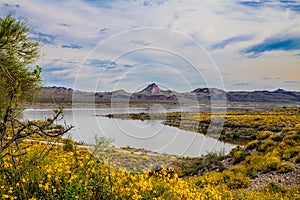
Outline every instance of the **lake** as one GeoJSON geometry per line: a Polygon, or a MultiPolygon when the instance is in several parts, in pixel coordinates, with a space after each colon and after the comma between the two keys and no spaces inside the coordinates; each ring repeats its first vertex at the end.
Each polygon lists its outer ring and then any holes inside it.
{"type": "MultiPolygon", "coordinates": [[[[223,151],[227,154],[234,146],[203,135],[162,124],[161,121],[151,120],[144,121],[136,120],[109,119],[111,118],[95,116],[98,115],[104,115],[114,113],[124,113],[159,112],[159,108],[150,110],[147,108],[114,108],[113,110],[110,108],[70,108],[64,110],[64,119],[56,123],[62,124],[64,123],[74,125],[75,127],[71,132],[72,139],[79,142],[81,141],[89,144],[93,144],[95,135],[111,138],[114,146],[119,147],[129,146],[135,148],[142,148],[161,153],[175,154],[181,156],[188,156],[193,157],[198,156],[212,152],[218,152],[223,151]]],[[[53,109],[26,109],[24,112],[24,119],[46,119],[53,114],[53,109]]],[[[173,108],[164,110],[164,112],[182,111],[182,108],[179,109],[173,108]]],[[[193,111],[193,108],[185,108],[184,111],[193,111]]]]}

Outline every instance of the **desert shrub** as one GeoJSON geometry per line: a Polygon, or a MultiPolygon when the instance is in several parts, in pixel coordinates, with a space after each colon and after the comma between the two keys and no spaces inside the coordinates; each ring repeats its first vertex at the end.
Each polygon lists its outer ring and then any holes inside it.
{"type": "Polygon", "coordinates": [[[286,191],[286,189],[277,183],[275,182],[271,182],[265,186],[264,189],[267,191],[269,191],[277,193],[285,193],[286,191]]]}
{"type": "Polygon", "coordinates": [[[284,127],[281,131],[280,135],[283,137],[287,135],[289,132],[293,131],[293,128],[289,127],[284,127]]]}
{"type": "Polygon", "coordinates": [[[243,188],[247,186],[250,182],[250,178],[246,176],[246,169],[244,166],[238,165],[240,166],[234,166],[229,169],[230,170],[225,170],[222,172],[209,172],[202,176],[198,178],[196,184],[200,186],[204,186],[208,184],[213,185],[219,185],[223,183],[225,183],[226,184],[228,188],[233,189],[243,188]]]}
{"type": "Polygon", "coordinates": [[[107,176],[105,167],[102,163],[97,163],[95,159],[89,159],[91,155],[87,149],[80,149],[69,152],[64,151],[63,146],[53,146],[41,143],[35,143],[34,145],[27,149],[27,154],[21,158],[18,159],[18,168],[11,168],[12,160],[4,159],[2,169],[9,170],[11,174],[14,174],[17,184],[13,185],[9,180],[5,179],[1,173],[0,183],[3,187],[0,191],[0,198],[7,195],[18,197],[18,199],[73,199],[80,194],[81,197],[89,198],[94,195],[94,197],[98,198],[105,196],[105,192],[109,187],[109,182],[103,182],[107,176]],[[101,185],[102,189],[97,189],[102,195],[96,195],[93,190],[101,185]],[[11,192],[8,191],[12,188],[11,192]]]}
{"type": "Polygon", "coordinates": [[[295,130],[299,133],[297,134],[300,134],[300,124],[296,124],[295,126],[295,130]]]}
{"type": "Polygon", "coordinates": [[[196,180],[196,185],[198,185],[202,187],[203,187],[208,184],[213,185],[217,185],[223,183],[224,183],[224,179],[222,173],[220,172],[212,171],[210,172],[209,172],[198,178],[197,182],[196,180]]]}
{"type": "Polygon", "coordinates": [[[204,174],[205,172],[218,169],[220,171],[224,169],[224,167],[221,161],[224,156],[223,157],[222,153],[218,154],[216,153],[208,153],[208,154],[201,157],[196,160],[190,167],[186,168],[183,169],[182,174],[183,176],[204,174]]]}
{"type": "Polygon", "coordinates": [[[296,163],[300,163],[300,152],[298,155],[294,157],[294,160],[296,163]]]}
{"type": "Polygon", "coordinates": [[[266,156],[274,156],[280,158],[281,158],[282,152],[279,148],[275,148],[275,149],[267,153],[266,152],[266,156]]]}
{"type": "Polygon", "coordinates": [[[281,141],[278,145],[278,147],[282,149],[285,148],[286,144],[284,141],[281,141]]]}
{"type": "Polygon", "coordinates": [[[262,172],[265,173],[272,171],[277,169],[278,165],[281,163],[281,159],[278,157],[275,156],[257,155],[258,154],[247,157],[244,162],[244,163],[246,166],[248,173],[262,172]]]}
{"type": "Polygon", "coordinates": [[[278,142],[282,141],[283,137],[279,134],[274,134],[274,135],[270,137],[270,139],[276,142],[278,142]]]}
{"type": "Polygon", "coordinates": [[[74,150],[74,146],[72,140],[69,138],[65,138],[67,139],[63,139],[63,150],[66,151],[73,151],[74,150]]]}
{"type": "Polygon", "coordinates": [[[294,146],[298,145],[297,144],[297,143],[294,139],[286,138],[284,141],[285,145],[294,146]]]}
{"type": "Polygon", "coordinates": [[[274,156],[272,157],[267,157],[267,155],[264,159],[264,162],[261,163],[261,168],[259,169],[263,172],[269,172],[277,169],[279,164],[281,163],[281,162],[280,158],[274,156]]]}
{"type": "Polygon", "coordinates": [[[230,170],[225,170],[223,173],[224,181],[226,184],[230,189],[233,189],[246,188],[250,181],[250,178],[248,177],[243,173],[236,171],[234,172],[230,170]]]}
{"type": "Polygon", "coordinates": [[[296,169],[294,164],[289,162],[284,162],[280,163],[277,167],[277,172],[281,173],[285,173],[293,171],[296,169]]]}
{"type": "Polygon", "coordinates": [[[292,146],[296,146],[300,144],[300,133],[293,131],[290,132],[284,137],[283,142],[284,142],[288,145],[292,146]]]}
{"type": "Polygon", "coordinates": [[[257,140],[253,140],[253,141],[248,142],[246,147],[247,147],[248,150],[252,150],[256,148],[257,148],[257,146],[261,143],[257,140]]]}
{"type": "Polygon", "coordinates": [[[284,148],[282,155],[282,159],[287,160],[288,160],[295,157],[299,154],[300,154],[300,147],[298,146],[294,147],[292,147],[284,148]]]}
{"type": "Polygon", "coordinates": [[[258,149],[258,151],[262,152],[266,152],[274,150],[277,146],[275,145],[277,145],[276,142],[272,141],[274,140],[268,139],[266,141],[259,145],[257,149],[258,149]]]}
{"type": "Polygon", "coordinates": [[[250,156],[250,152],[243,150],[234,150],[232,153],[234,161],[234,163],[238,163],[244,160],[245,160],[245,159],[249,154],[250,156]]]}
{"type": "Polygon", "coordinates": [[[231,167],[227,170],[234,172],[235,173],[241,173],[245,175],[247,174],[247,171],[245,166],[243,165],[235,165],[231,167]]]}
{"type": "Polygon", "coordinates": [[[268,138],[269,137],[274,135],[274,133],[270,131],[264,131],[260,132],[257,136],[258,141],[259,140],[263,140],[268,138]]]}
{"type": "Polygon", "coordinates": [[[192,166],[185,168],[183,168],[182,176],[183,174],[183,176],[194,175],[198,174],[198,171],[202,169],[202,165],[203,159],[202,157],[198,159],[192,164],[192,166]]]}
{"type": "Polygon", "coordinates": [[[240,200],[275,200],[288,199],[299,200],[300,197],[299,192],[297,188],[285,188],[277,183],[271,182],[264,187],[264,189],[260,190],[250,190],[252,191],[246,190],[237,190],[233,191],[233,198],[231,199],[240,200]]]}

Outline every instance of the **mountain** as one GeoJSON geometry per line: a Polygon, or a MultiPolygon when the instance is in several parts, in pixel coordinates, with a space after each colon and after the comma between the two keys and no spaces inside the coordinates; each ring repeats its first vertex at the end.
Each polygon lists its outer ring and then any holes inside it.
{"type": "Polygon", "coordinates": [[[149,85],[144,89],[136,93],[140,94],[153,95],[157,95],[161,94],[161,90],[162,91],[157,84],[153,83],[149,85]]]}
{"type": "Polygon", "coordinates": [[[133,101],[177,101],[176,95],[177,93],[173,91],[169,90],[164,90],[160,89],[158,85],[154,83],[153,83],[149,85],[144,89],[138,92],[132,94],[130,98],[133,101]]]}
{"type": "Polygon", "coordinates": [[[131,94],[129,93],[124,90],[117,90],[112,92],[112,97],[115,98],[130,98],[131,94]]]}
{"type": "Polygon", "coordinates": [[[137,102],[159,101],[172,102],[192,101],[207,102],[213,99],[227,100],[229,102],[249,102],[282,103],[300,103],[300,92],[291,91],[287,91],[283,89],[279,89],[272,91],[268,91],[264,90],[260,91],[231,91],[227,92],[216,88],[198,88],[189,92],[180,93],[175,91],[167,90],[162,90],[157,84],[153,83],[139,91],[134,93],[129,93],[124,90],[117,90],[109,92],[87,92],[75,90],[69,88],[52,86],[54,87],[43,87],[37,95],[36,94],[35,102],[46,103],[72,102],[87,103],[99,103],[103,102],[108,103],[113,99],[115,101],[123,101],[125,100],[137,102]]]}
{"type": "Polygon", "coordinates": [[[225,100],[226,98],[226,92],[223,90],[222,90],[215,88],[200,88],[193,90],[191,93],[196,95],[198,101],[208,101],[212,99],[225,100]]]}
{"type": "Polygon", "coordinates": [[[264,91],[244,92],[246,91],[228,92],[227,95],[227,100],[231,102],[268,102],[281,103],[285,103],[300,102],[300,92],[298,92],[286,91],[282,89],[278,89],[274,91],[264,91]]]}
{"type": "Polygon", "coordinates": [[[79,102],[93,102],[92,99],[94,98],[95,94],[92,92],[84,92],[76,90],[74,90],[71,88],[53,86],[51,87],[43,87],[39,90],[34,99],[35,104],[36,103],[60,103],[62,102],[69,103],[75,100],[79,102]]]}

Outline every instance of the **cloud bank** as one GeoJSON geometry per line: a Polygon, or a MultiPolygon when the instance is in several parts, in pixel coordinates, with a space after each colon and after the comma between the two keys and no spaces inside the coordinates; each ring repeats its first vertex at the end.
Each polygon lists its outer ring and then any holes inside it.
{"type": "Polygon", "coordinates": [[[187,2],[178,0],[109,0],[47,1],[3,0],[0,6],[1,18],[11,13],[17,18],[28,22],[33,28],[31,38],[42,43],[42,50],[45,54],[45,58],[37,63],[43,67],[42,76],[47,84],[71,87],[75,86],[83,90],[98,90],[124,89],[131,91],[147,82],[157,82],[181,92],[190,88],[219,86],[212,81],[214,72],[220,74],[226,90],[251,90],[283,88],[293,90],[300,90],[300,56],[300,1],[284,0],[241,1],[228,0],[204,1],[192,0],[187,2]],[[152,30],[139,35],[132,34],[133,37],[123,37],[125,33],[132,32],[149,27],[153,29],[165,30],[165,33],[157,34],[152,30]],[[169,31],[178,33],[169,35],[169,31]]]}

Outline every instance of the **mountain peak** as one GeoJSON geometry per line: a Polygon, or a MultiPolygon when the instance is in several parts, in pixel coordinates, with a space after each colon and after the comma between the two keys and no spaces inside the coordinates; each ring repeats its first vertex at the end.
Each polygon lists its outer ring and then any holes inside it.
{"type": "Polygon", "coordinates": [[[157,84],[155,83],[153,83],[149,85],[144,89],[139,92],[140,93],[151,94],[151,95],[155,94],[159,94],[161,91],[161,90],[157,84]]]}
{"type": "Polygon", "coordinates": [[[193,89],[192,93],[209,93],[209,91],[210,93],[209,88],[198,88],[194,90],[193,89]]]}
{"type": "Polygon", "coordinates": [[[71,91],[72,93],[73,89],[72,88],[68,88],[59,86],[51,86],[53,87],[49,87],[57,91],[71,91]]]}
{"type": "Polygon", "coordinates": [[[190,92],[194,93],[198,93],[213,94],[223,93],[226,91],[215,88],[198,88],[190,92]]]}
{"type": "Polygon", "coordinates": [[[285,92],[286,91],[282,88],[279,88],[273,91],[275,93],[285,92]]]}

